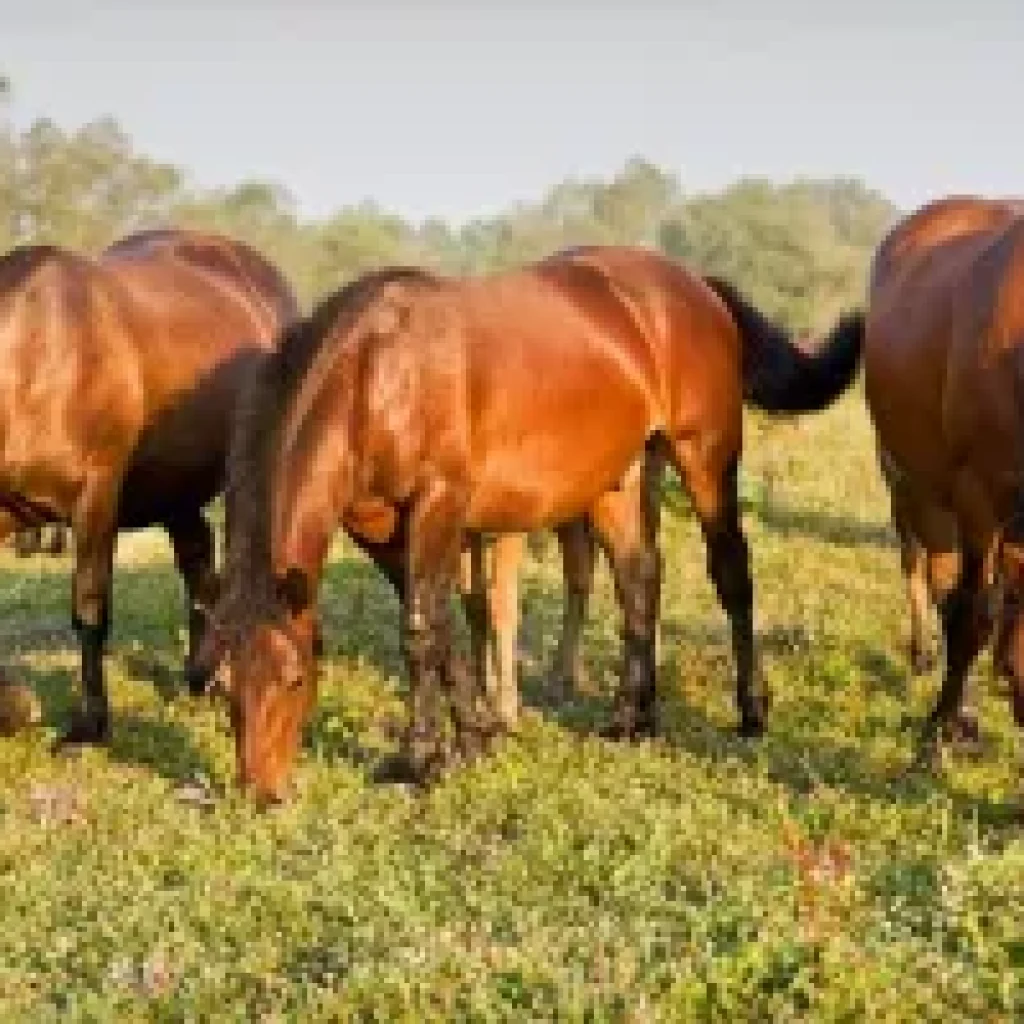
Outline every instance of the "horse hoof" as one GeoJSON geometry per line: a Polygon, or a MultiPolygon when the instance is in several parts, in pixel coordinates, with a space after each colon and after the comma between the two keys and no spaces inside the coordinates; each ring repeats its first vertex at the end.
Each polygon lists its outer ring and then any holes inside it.
{"type": "Polygon", "coordinates": [[[599,737],[613,741],[635,741],[652,738],[657,734],[657,726],[653,717],[637,718],[629,715],[629,717],[615,718],[607,725],[598,731],[599,737]]]}
{"type": "Polygon", "coordinates": [[[195,697],[203,696],[209,692],[212,675],[207,671],[189,663],[185,666],[184,675],[188,692],[195,697]]]}
{"type": "Polygon", "coordinates": [[[375,783],[386,784],[415,784],[415,780],[410,760],[407,756],[399,755],[393,755],[381,759],[376,765],[372,773],[372,779],[375,783]]]}
{"type": "Polygon", "coordinates": [[[764,719],[759,716],[744,716],[741,721],[738,727],[738,735],[743,738],[752,739],[763,737],[765,731],[764,719]]]}
{"type": "Polygon", "coordinates": [[[961,752],[971,756],[978,756],[982,749],[982,738],[980,728],[977,720],[973,715],[962,713],[950,722],[943,732],[944,739],[961,752]]]}
{"type": "Polygon", "coordinates": [[[956,742],[978,743],[982,736],[977,718],[972,713],[962,712],[951,721],[948,731],[950,738],[956,742]]]}
{"type": "Polygon", "coordinates": [[[418,752],[415,756],[406,752],[383,758],[377,764],[372,774],[373,782],[385,784],[407,784],[426,790],[444,778],[450,760],[437,750],[432,752],[418,752]]]}
{"type": "Polygon", "coordinates": [[[100,719],[77,716],[72,722],[68,729],[56,741],[53,748],[55,753],[63,754],[68,753],[74,753],[87,746],[100,746],[108,744],[111,738],[111,732],[109,722],[100,719]]]}
{"type": "Polygon", "coordinates": [[[911,654],[910,662],[911,672],[913,676],[917,677],[930,674],[935,669],[937,661],[935,654],[929,651],[916,651],[911,654]]]}

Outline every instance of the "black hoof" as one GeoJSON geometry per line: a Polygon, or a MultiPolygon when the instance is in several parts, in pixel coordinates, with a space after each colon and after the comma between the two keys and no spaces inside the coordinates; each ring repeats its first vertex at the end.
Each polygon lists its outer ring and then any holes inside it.
{"type": "Polygon", "coordinates": [[[442,780],[447,773],[451,759],[439,751],[420,751],[414,756],[406,751],[380,760],[373,773],[373,780],[379,783],[411,785],[425,789],[442,780]]]}
{"type": "Polygon", "coordinates": [[[212,676],[211,672],[188,662],[185,667],[184,675],[188,692],[193,696],[202,696],[208,693],[212,676]]]}
{"type": "Polygon", "coordinates": [[[111,738],[111,731],[109,721],[103,718],[76,715],[65,733],[56,740],[53,747],[54,753],[73,753],[87,746],[102,746],[108,744],[111,738]]]}
{"type": "Polygon", "coordinates": [[[657,724],[653,715],[637,716],[631,713],[626,713],[615,716],[609,724],[599,730],[599,734],[602,738],[615,741],[636,741],[652,738],[657,734],[657,724]]]}
{"type": "Polygon", "coordinates": [[[758,715],[750,715],[742,718],[737,730],[740,737],[753,739],[762,737],[765,732],[765,726],[763,718],[758,715]]]}
{"type": "Polygon", "coordinates": [[[411,785],[416,783],[410,759],[403,755],[394,755],[381,759],[376,765],[372,774],[372,780],[377,783],[384,784],[406,784],[411,785]]]}

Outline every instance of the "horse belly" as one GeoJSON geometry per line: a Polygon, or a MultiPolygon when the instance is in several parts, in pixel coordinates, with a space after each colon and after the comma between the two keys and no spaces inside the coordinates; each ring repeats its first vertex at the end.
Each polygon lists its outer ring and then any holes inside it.
{"type": "Polygon", "coordinates": [[[600,496],[617,486],[643,450],[649,433],[644,417],[610,420],[603,416],[577,420],[561,432],[540,430],[512,440],[491,451],[477,465],[473,482],[468,525],[473,529],[497,532],[518,532],[545,528],[572,520],[586,513],[600,496]]]}

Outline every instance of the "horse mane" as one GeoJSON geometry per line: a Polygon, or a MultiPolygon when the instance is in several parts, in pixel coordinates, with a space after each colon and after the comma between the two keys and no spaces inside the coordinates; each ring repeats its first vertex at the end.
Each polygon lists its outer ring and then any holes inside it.
{"type": "Polygon", "coordinates": [[[345,335],[383,287],[392,283],[436,281],[433,275],[416,267],[395,267],[372,271],[355,279],[325,298],[308,317],[297,319],[283,329],[275,348],[259,357],[240,389],[228,459],[226,497],[231,530],[225,564],[223,609],[218,617],[229,624],[273,620],[281,613],[274,576],[272,537],[272,505],[276,455],[289,413],[327,340],[345,335]]]}

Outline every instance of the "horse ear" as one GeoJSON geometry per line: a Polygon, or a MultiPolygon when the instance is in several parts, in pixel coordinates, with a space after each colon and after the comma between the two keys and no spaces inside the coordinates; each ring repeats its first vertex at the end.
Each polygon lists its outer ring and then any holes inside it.
{"type": "Polygon", "coordinates": [[[309,608],[312,603],[313,596],[310,581],[306,573],[296,567],[290,567],[283,575],[278,577],[277,582],[278,595],[292,615],[297,615],[309,608]]]}

